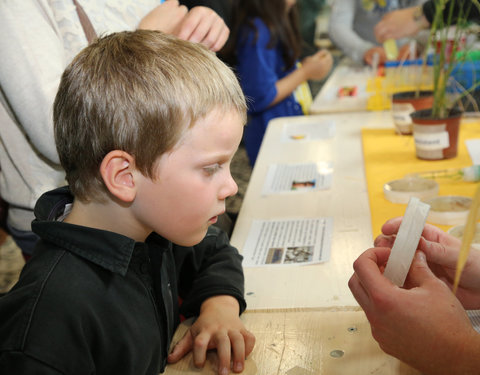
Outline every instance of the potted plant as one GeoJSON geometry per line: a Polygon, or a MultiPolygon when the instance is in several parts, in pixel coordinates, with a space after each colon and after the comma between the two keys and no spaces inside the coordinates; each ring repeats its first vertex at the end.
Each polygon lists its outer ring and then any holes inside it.
{"type": "Polygon", "coordinates": [[[432,62],[433,78],[433,103],[431,108],[417,111],[411,114],[416,148],[416,154],[418,158],[432,160],[452,158],[457,155],[458,135],[462,111],[457,104],[462,97],[468,94],[467,89],[453,97],[448,94],[448,88],[452,81],[450,77],[453,69],[464,61],[466,54],[457,53],[457,49],[464,42],[467,23],[468,14],[472,6],[479,6],[478,0],[465,1],[461,3],[459,14],[453,14],[455,1],[435,0],[436,9],[431,28],[427,49],[432,45],[436,52],[433,56],[432,62]],[[456,28],[451,28],[455,20],[456,28]],[[447,12],[446,18],[443,13],[447,12]]]}

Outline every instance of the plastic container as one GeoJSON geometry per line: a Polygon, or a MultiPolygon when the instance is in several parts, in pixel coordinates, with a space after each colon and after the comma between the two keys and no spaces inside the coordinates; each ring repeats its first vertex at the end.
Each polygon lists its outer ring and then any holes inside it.
{"type": "Polygon", "coordinates": [[[446,225],[458,225],[465,224],[473,200],[469,197],[459,196],[440,196],[424,201],[431,206],[431,207],[427,221],[435,224],[446,225]]]}
{"type": "MultiPolygon", "coordinates": [[[[464,232],[465,225],[463,223],[462,225],[458,225],[451,228],[446,232],[457,238],[461,240],[462,240],[464,232]]],[[[476,224],[476,229],[474,237],[473,237],[471,246],[476,249],[480,250],[480,223],[476,224]]]]}
{"type": "Polygon", "coordinates": [[[420,91],[417,98],[415,91],[406,91],[404,92],[395,93],[392,98],[392,115],[397,133],[405,135],[413,134],[413,122],[410,114],[418,110],[431,108],[433,104],[433,91],[420,91]]]}
{"type": "Polygon", "coordinates": [[[405,178],[391,181],[386,183],[383,188],[384,194],[386,199],[393,203],[407,203],[411,197],[415,197],[424,200],[438,196],[439,186],[436,181],[417,177],[407,177],[405,178]]]}

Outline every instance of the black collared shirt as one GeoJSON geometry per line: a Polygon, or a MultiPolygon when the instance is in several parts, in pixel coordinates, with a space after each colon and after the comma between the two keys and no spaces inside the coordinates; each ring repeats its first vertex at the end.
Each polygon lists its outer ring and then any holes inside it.
{"type": "Polygon", "coordinates": [[[240,255],[228,242],[226,235],[216,228],[211,227],[203,241],[195,247],[179,247],[154,233],[143,244],[119,234],[55,221],[56,217],[63,212],[64,206],[73,200],[66,187],[48,193],[41,197],[36,208],[36,219],[31,226],[41,239],[32,258],[23,269],[19,281],[10,292],[0,298],[0,374],[109,374],[157,374],[164,370],[169,345],[181,313],[188,317],[198,314],[201,303],[207,298],[221,294],[232,295],[238,299],[242,311],[246,308],[243,296],[243,275],[240,255]],[[184,300],[180,310],[178,303],[179,295],[184,300]]]}

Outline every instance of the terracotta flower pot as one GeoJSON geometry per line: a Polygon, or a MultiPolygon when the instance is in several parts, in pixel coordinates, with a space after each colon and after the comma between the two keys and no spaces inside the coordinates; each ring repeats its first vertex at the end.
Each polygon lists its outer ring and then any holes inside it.
{"type": "Polygon", "coordinates": [[[420,91],[417,98],[415,90],[406,92],[395,93],[392,98],[392,113],[397,133],[405,135],[413,134],[413,124],[411,114],[416,111],[424,109],[431,108],[433,104],[433,91],[420,91]]]}
{"type": "Polygon", "coordinates": [[[419,159],[432,160],[437,160],[453,158],[457,155],[458,138],[460,122],[463,112],[456,108],[451,110],[447,118],[435,119],[431,117],[431,109],[426,109],[414,112],[411,115],[413,122],[413,134],[415,141],[416,155],[419,159]]]}

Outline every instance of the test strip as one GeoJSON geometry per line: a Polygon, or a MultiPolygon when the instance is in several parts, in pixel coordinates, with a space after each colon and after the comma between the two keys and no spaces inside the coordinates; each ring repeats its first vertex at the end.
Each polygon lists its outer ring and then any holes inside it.
{"type": "Polygon", "coordinates": [[[399,229],[388,261],[385,269],[384,276],[398,286],[403,286],[410,267],[422,233],[429,212],[430,206],[422,202],[417,197],[411,197],[409,202],[399,229]]]}

